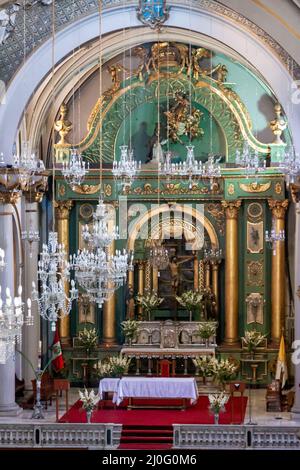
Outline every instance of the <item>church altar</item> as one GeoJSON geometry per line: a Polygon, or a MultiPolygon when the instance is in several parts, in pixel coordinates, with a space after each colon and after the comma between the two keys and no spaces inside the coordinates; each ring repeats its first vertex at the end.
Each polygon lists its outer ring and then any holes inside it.
{"type": "MultiPolygon", "coordinates": [[[[196,381],[194,378],[171,378],[157,377],[153,378],[141,377],[123,377],[118,384],[117,391],[114,395],[113,402],[119,405],[125,398],[129,399],[128,409],[137,406],[132,404],[132,398],[157,399],[179,399],[183,400],[182,406],[185,407],[185,400],[189,399],[191,404],[195,403],[198,397],[198,393],[196,381]]],[[[147,407],[147,405],[143,405],[143,407],[147,407]]]]}
{"type": "MultiPolygon", "coordinates": [[[[172,368],[171,373],[172,377],[176,375],[176,360],[182,359],[184,368],[183,375],[188,375],[188,360],[205,355],[215,355],[216,341],[215,335],[205,342],[199,337],[198,332],[199,326],[202,322],[191,322],[166,320],[165,322],[155,321],[139,321],[136,337],[136,341],[130,345],[124,344],[121,350],[121,354],[129,358],[136,360],[136,375],[140,375],[142,360],[147,359],[147,375],[159,374],[159,360],[164,359],[170,359],[172,368]]],[[[197,369],[195,374],[198,375],[197,369]]]]}

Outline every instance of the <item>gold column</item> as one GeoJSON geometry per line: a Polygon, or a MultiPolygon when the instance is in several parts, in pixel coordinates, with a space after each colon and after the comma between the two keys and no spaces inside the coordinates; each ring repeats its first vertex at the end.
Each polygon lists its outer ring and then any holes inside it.
{"type": "MultiPolygon", "coordinates": [[[[284,242],[276,242],[276,253],[272,257],[272,266],[271,277],[272,281],[271,286],[271,293],[272,325],[271,327],[272,341],[274,345],[278,345],[280,341],[282,330],[284,323],[285,299],[285,246],[284,242]]],[[[288,200],[279,201],[273,200],[268,201],[271,210],[274,223],[274,227],[277,234],[281,230],[285,230],[285,215],[288,204],[288,200]]]]}
{"type": "MultiPolygon", "coordinates": [[[[140,260],[138,262],[138,293],[139,295],[143,295],[144,293],[144,261],[140,260]]],[[[138,308],[138,315],[141,316],[143,312],[143,310],[142,306],[139,305],[138,308]]]]}
{"type": "Polygon", "coordinates": [[[224,342],[230,344],[238,343],[238,293],[238,280],[239,276],[238,261],[238,212],[242,202],[238,200],[230,202],[226,201],[222,201],[222,205],[225,209],[226,225],[226,242],[225,279],[225,335],[224,342]]]}
{"type": "Polygon", "coordinates": [[[211,262],[207,261],[205,263],[205,287],[210,287],[211,283],[210,282],[210,263],[211,262]]]}
{"type": "Polygon", "coordinates": [[[211,266],[212,264],[212,291],[215,296],[216,302],[216,311],[218,314],[219,308],[219,292],[218,277],[220,261],[212,261],[211,266]]]}
{"type": "Polygon", "coordinates": [[[158,269],[154,267],[152,269],[152,287],[153,291],[157,293],[158,291],[158,269]]]}
{"type": "Polygon", "coordinates": [[[194,289],[195,291],[199,290],[199,263],[197,255],[195,255],[194,258],[194,289]]]}
{"type": "MultiPolygon", "coordinates": [[[[67,201],[55,201],[56,215],[56,220],[58,236],[58,243],[63,244],[66,253],[66,257],[69,258],[69,219],[70,211],[73,205],[72,199],[67,201]]],[[[59,320],[59,333],[62,344],[70,344],[70,316],[68,315],[59,320]]],[[[69,296],[69,282],[65,282],[65,287],[66,295],[69,296]]]]}
{"type": "Polygon", "coordinates": [[[128,287],[131,286],[134,291],[134,263],[133,265],[133,269],[132,271],[128,271],[128,287]]]}
{"type": "MultiPolygon", "coordinates": [[[[110,299],[103,304],[103,345],[108,346],[113,345],[117,343],[116,336],[116,318],[115,314],[116,310],[116,303],[115,292],[110,299]]],[[[109,255],[113,255],[115,252],[115,240],[107,247],[107,251],[109,255]]],[[[109,285],[110,288],[110,282],[109,285]]]]}

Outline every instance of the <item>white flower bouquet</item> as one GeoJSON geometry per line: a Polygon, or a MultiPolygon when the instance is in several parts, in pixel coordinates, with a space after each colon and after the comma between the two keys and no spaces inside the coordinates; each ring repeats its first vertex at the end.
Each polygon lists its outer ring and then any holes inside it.
{"type": "Polygon", "coordinates": [[[121,327],[126,338],[126,339],[131,340],[133,340],[137,332],[138,328],[138,322],[135,320],[129,319],[131,320],[126,320],[121,323],[121,327]]]}
{"type": "Polygon", "coordinates": [[[259,331],[255,330],[247,330],[249,331],[245,331],[245,335],[246,336],[242,337],[242,341],[245,345],[247,348],[249,352],[254,352],[256,348],[260,345],[261,345],[266,337],[266,335],[262,335],[259,331]]]}
{"type": "Polygon", "coordinates": [[[100,399],[98,395],[92,390],[90,392],[85,388],[84,392],[80,391],[79,392],[79,396],[82,403],[82,407],[87,411],[93,411],[100,399]]]}
{"type": "Polygon", "coordinates": [[[149,322],[151,319],[151,312],[155,309],[163,302],[163,298],[159,298],[156,292],[151,292],[153,293],[147,293],[143,295],[138,295],[136,298],[138,305],[142,306],[143,310],[147,314],[149,322]]]}
{"type": "Polygon", "coordinates": [[[229,399],[229,395],[224,393],[225,392],[220,392],[222,393],[210,394],[208,395],[209,403],[210,403],[209,408],[213,413],[218,414],[225,409],[225,406],[229,399]]]}

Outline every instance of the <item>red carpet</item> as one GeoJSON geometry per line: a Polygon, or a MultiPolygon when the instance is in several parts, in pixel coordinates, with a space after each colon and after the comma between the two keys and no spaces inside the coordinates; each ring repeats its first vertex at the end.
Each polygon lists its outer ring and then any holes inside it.
{"type": "MultiPolygon", "coordinates": [[[[95,410],[92,417],[92,422],[97,423],[119,423],[125,425],[140,426],[142,419],[149,429],[154,426],[171,426],[174,424],[213,424],[214,420],[212,415],[208,408],[208,396],[200,396],[196,405],[188,407],[185,411],[177,410],[146,409],[132,410],[128,411],[122,407],[115,409],[113,407],[95,410]]],[[[225,412],[221,413],[219,423],[222,424],[231,424],[231,402],[233,405],[232,421],[236,424],[243,423],[246,409],[247,397],[235,397],[227,402],[225,412]]],[[[79,399],[59,421],[66,423],[82,423],[86,422],[86,413],[81,407],[81,403],[79,399]]]]}

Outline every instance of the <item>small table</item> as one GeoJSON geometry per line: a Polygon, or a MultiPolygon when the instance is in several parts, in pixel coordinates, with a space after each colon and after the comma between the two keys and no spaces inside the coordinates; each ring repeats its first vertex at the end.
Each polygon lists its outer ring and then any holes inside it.
{"type": "Polygon", "coordinates": [[[56,422],[58,422],[59,418],[59,392],[65,391],[66,403],[66,412],[68,412],[68,407],[69,409],[68,402],[68,392],[70,388],[70,382],[66,379],[54,379],[53,384],[53,388],[56,393],[56,422]]]}
{"type": "MultiPolygon", "coordinates": [[[[235,382],[230,383],[230,387],[231,405],[231,422],[230,424],[236,424],[234,423],[233,420],[233,406],[234,400],[233,402],[234,394],[239,392],[242,399],[242,403],[240,411],[241,421],[242,423],[243,419],[243,399],[244,393],[246,389],[246,383],[237,381],[235,382]]],[[[241,424],[239,423],[235,423],[237,424],[241,424]]]]}

